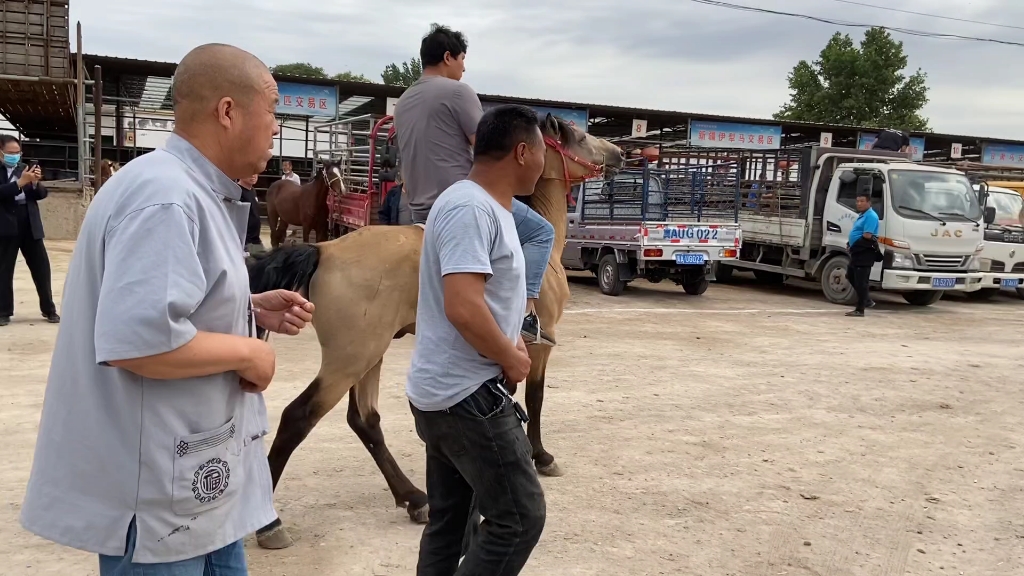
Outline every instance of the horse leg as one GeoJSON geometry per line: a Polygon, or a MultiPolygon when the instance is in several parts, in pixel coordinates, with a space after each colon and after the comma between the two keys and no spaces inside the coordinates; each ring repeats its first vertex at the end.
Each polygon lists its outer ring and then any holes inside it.
{"type": "Polygon", "coordinates": [[[380,416],[378,411],[379,379],[382,360],[366,373],[349,395],[348,423],[367,449],[380,469],[395,499],[396,506],[405,508],[412,521],[422,524],[426,523],[428,514],[426,494],[412,483],[396,462],[385,443],[383,432],[380,426],[380,416]]]}
{"type": "MultiPolygon", "coordinates": [[[[310,234],[311,228],[307,225],[303,223],[302,229],[302,233],[303,243],[308,245],[310,234]]],[[[319,241],[319,237],[317,240],[319,241]]]]}
{"type": "MultiPolygon", "coordinates": [[[[294,451],[308,435],[323,416],[327,414],[356,383],[357,379],[343,372],[338,376],[324,365],[318,375],[302,393],[283,410],[280,423],[268,457],[273,489],[277,486],[288,460],[294,451]]],[[[293,541],[279,518],[257,531],[257,542],[260,547],[271,549],[282,549],[292,545],[293,541]]]]}
{"type": "Polygon", "coordinates": [[[532,447],[532,456],[539,474],[546,476],[558,477],[564,475],[553,456],[544,449],[541,436],[541,417],[544,395],[546,366],[550,352],[550,348],[535,346],[531,351],[533,363],[526,381],[525,401],[529,419],[527,426],[527,434],[532,447]]]}
{"type": "Polygon", "coordinates": [[[280,245],[281,240],[278,236],[277,228],[278,226],[278,215],[273,204],[274,199],[268,196],[266,204],[268,226],[270,230],[271,242],[272,248],[276,248],[280,245]]]}

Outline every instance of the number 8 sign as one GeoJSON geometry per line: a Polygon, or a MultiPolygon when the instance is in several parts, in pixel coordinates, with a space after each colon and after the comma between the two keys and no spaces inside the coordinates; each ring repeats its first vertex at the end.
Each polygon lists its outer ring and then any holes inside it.
{"type": "Polygon", "coordinates": [[[647,127],[648,125],[647,120],[634,119],[632,123],[632,131],[631,136],[636,137],[642,137],[647,135],[647,127]]]}

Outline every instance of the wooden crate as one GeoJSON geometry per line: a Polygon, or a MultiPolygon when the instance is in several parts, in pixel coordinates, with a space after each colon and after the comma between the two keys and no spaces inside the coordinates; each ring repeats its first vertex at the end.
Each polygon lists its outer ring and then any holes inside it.
{"type": "Polygon", "coordinates": [[[69,13],[68,0],[0,0],[0,74],[33,77],[72,78],[69,35],[69,13]]]}

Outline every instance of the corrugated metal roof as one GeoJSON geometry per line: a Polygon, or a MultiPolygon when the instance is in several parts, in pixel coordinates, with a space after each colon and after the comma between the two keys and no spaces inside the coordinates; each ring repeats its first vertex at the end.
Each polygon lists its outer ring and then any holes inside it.
{"type": "MultiPolygon", "coordinates": [[[[878,132],[878,127],[791,121],[781,121],[765,118],[723,115],[711,113],[701,113],[594,103],[587,103],[491,94],[480,94],[480,100],[562,108],[589,109],[591,118],[611,116],[618,122],[629,122],[634,118],[653,120],[678,126],[682,126],[691,119],[740,123],[767,124],[783,125],[784,132],[791,133],[805,127],[813,131],[878,132]]],[[[377,98],[398,97],[404,92],[404,87],[371,82],[342,81],[275,74],[278,80],[320,85],[337,85],[342,96],[357,96],[377,98]]],[[[177,64],[173,63],[109,56],[85,54],[83,58],[88,66],[96,64],[117,69],[123,73],[172,76],[177,64]]],[[[922,133],[912,135],[951,141],[982,141],[1020,143],[1024,145],[1024,140],[1013,140],[1002,138],[932,132],[922,133]]]]}

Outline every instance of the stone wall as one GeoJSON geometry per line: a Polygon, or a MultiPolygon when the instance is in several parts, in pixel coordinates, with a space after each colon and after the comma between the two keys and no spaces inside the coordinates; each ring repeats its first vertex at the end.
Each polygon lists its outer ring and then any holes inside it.
{"type": "Polygon", "coordinates": [[[87,209],[93,197],[93,189],[87,186],[83,188],[78,182],[66,182],[59,181],[44,183],[49,191],[48,197],[38,203],[46,237],[49,240],[76,240],[87,209]]]}

